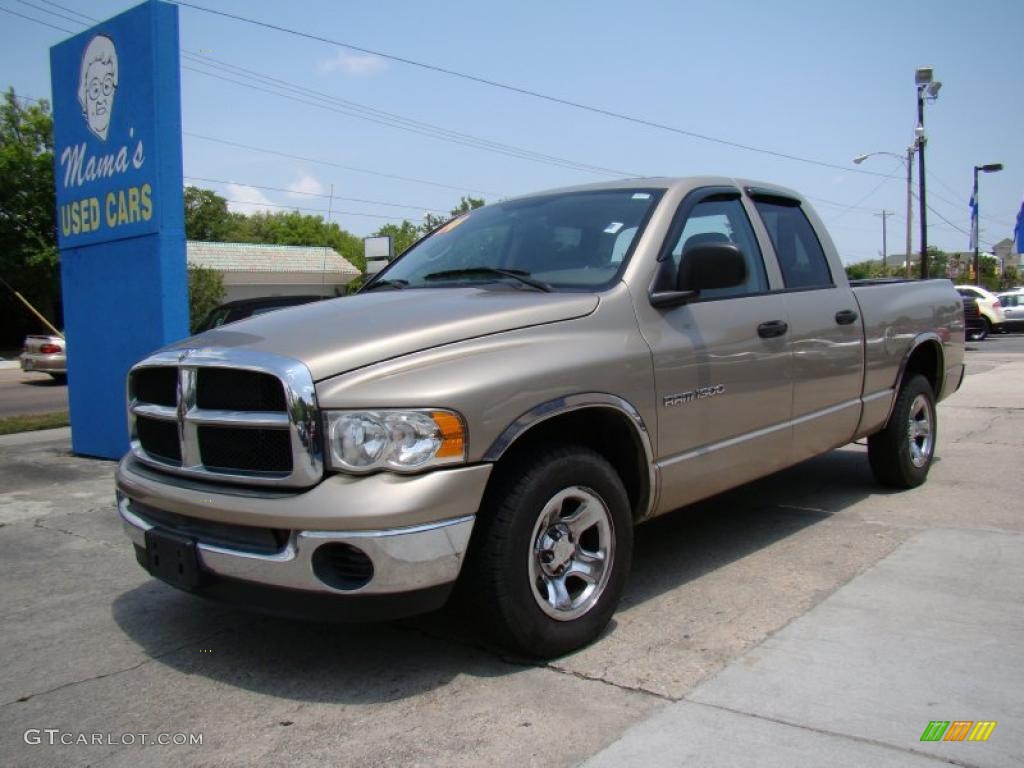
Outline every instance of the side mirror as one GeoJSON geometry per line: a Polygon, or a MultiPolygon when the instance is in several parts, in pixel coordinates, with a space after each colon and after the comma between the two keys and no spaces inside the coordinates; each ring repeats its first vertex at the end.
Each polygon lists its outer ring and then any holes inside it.
{"type": "Polygon", "coordinates": [[[706,243],[692,247],[683,253],[677,278],[676,291],[698,291],[735,287],[743,284],[747,278],[747,269],[744,257],[740,249],[733,243],[706,243]]]}

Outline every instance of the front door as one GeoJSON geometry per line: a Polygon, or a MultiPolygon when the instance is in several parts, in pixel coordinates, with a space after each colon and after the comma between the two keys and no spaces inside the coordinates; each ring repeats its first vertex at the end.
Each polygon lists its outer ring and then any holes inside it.
{"type": "MultiPolygon", "coordinates": [[[[646,311],[640,325],[653,354],[658,412],[658,455],[661,474],[661,491],[656,513],[666,512],[783,467],[790,456],[792,388],[791,361],[784,299],[771,293],[768,270],[738,190],[716,186],[691,193],[680,206],[660,257],[659,280],[671,282],[686,249],[705,242],[731,242],[740,248],[747,262],[747,277],[743,286],[702,292],[695,300],[679,307],[646,311]]],[[[655,290],[669,289],[672,285],[660,285],[655,290]]]]}

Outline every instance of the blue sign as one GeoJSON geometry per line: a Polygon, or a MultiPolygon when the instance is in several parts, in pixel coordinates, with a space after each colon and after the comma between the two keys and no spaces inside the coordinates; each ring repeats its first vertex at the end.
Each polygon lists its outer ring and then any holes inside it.
{"type": "Polygon", "coordinates": [[[73,450],[80,453],[115,458],[127,451],[128,439],[124,397],[126,374],[132,364],[152,351],[188,334],[187,276],[185,258],[177,6],[151,0],[87,30],[51,48],[51,67],[58,238],[60,250],[73,450]]]}

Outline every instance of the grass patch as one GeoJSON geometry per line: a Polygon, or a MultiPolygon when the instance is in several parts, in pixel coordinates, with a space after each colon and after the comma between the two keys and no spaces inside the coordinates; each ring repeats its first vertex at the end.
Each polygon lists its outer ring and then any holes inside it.
{"type": "Polygon", "coordinates": [[[22,415],[0,418],[0,435],[64,427],[69,426],[69,415],[67,411],[50,413],[22,415]]]}

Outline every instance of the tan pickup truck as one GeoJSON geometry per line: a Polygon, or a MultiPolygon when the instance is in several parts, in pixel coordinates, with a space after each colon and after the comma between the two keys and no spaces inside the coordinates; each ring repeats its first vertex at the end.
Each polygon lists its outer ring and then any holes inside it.
{"type": "Polygon", "coordinates": [[[799,194],[775,186],[727,178],[650,178],[570,188],[504,201],[456,218],[416,244],[353,296],[276,312],[204,333],[158,352],[134,366],[127,385],[132,448],[117,471],[118,508],[141,564],[153,575],[178,588],[264,610],[352,619],[406,615],[439,608],[456,588],[493,638],[519,652],[546,658],[579,647],[599,634],[616,608],[630,569],[634,525],[864,437],[873,474],[884,485],[907,489],[925,481],[936,448],[936,402],[957,390],[965,373],[962,300],[947,280],[849,284],[826,228],[799,194]]]}

